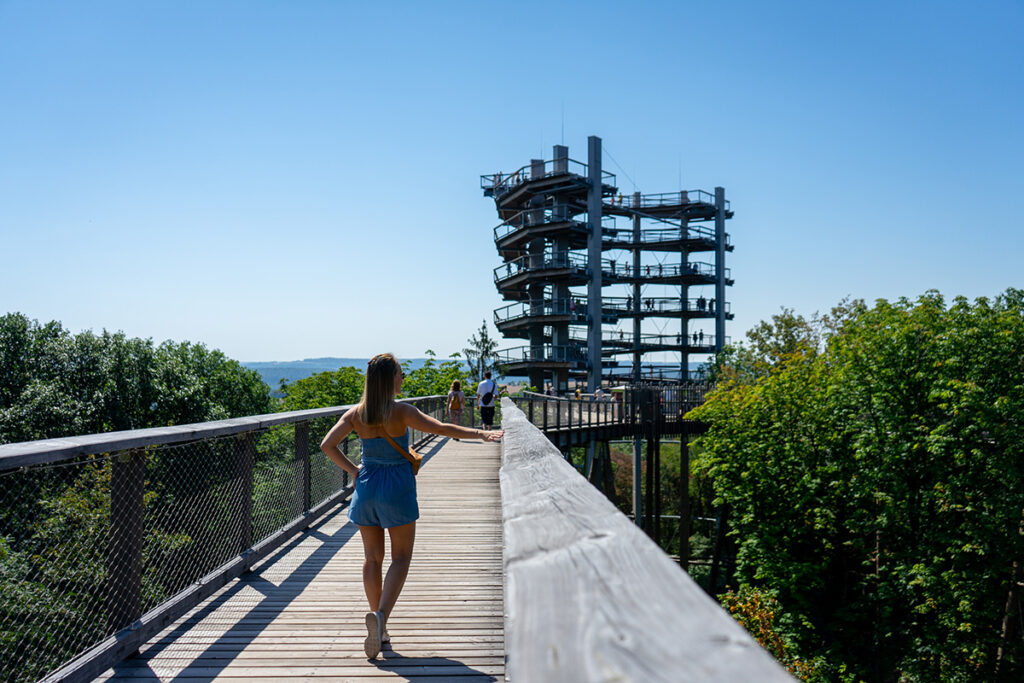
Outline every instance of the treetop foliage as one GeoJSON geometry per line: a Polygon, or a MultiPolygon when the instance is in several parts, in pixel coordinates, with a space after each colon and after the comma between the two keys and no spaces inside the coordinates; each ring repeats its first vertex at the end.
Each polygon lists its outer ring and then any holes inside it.
{"type": "Polygon", "coordinates": [[[271,412],[268,389],[256,372],[201,344],[167,341],[155,346],[151,340],[128,337],[122,333],[70,333],[57,321],[41,324],[17,312],[0,316],[0,444],[73,435],[207,421],[271,412]]]}
{"type": "Polygon", "coordinates": [[[447,395],[451,388],[452,382],[456,380],[460,381],[463,392],[469,392],[467,385],[471,380],[470,376],[461,360],[458,353],[451,354],[447,360],[436,363],[436,353],[429,349],[425,352],[427,359],[422,367],[411,371],[408,362],[402,364],[407,374],[403,383],[402,397],[441,395],[447,395]]]}
{"type": "Polygon", "coordinates": [[[482,320],[481,328],[468,339],[469,346],[462,351],[470,368],[471,378],[476,382],[482,381],[484,373],[489,370],[494,370],[497,366],[497,356],[496,352],[499,342],[490,336],[486,320],[482,320]]]}
{"type": "Polygon", "coordinates": [[[279,404],[279,410],[284,411],[305,410],[358,403],[361,397],[365,380],[365,374],[354,367],[342,367],[335,371],[322,372],[291,382],[281,381],[280,390],[283,396],[279,404]]]}
{"type": "MultiPolygon", "coordinates": [[[[353,367],[344,367],[335,371],[318,373],[306,378],[290,382],[282,382],[280,389],[284,395],[280,404],[280,410],[301,410],[352,404],[360,402],[365,382],[365,373],[353,367]]],[[[400,397],[447,395],[454,380],[462,382],[464,392],[470,379],[458,354],[452,354],[447,361],[436,362],[436,352],[428,349],[425,353],[427,360],[420,368],[412,369],[408,360],[402,364],[406,373],[400,397]]]]}
{"type": "Polygon", "coordinates": [[[1011,289],[992,300],[955,298],[950,306],[933,290],[915,300],[844,304],[830,316],[808,321],[785,310],[751,332],[748,345],[725,354],[716,370],[720,385],[691,416],[709,425],[696,465],[711,477],[719,500],[731,508],[732,532],[738,545],[737,576],[741,587],[768,589],[792,616],[792,637],[808,650],[825,656],[835,674],[846,664],[858,681],[1019,680],[1024,670],[1019,594],[1024,562],[1024,457],[1024,290],[1011,289]]]}

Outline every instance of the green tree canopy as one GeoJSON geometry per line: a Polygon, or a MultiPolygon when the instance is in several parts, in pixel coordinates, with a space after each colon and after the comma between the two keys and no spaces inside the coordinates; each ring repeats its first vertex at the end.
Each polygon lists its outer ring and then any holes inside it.
{"type": "Polygon", "coordinates": [[[810,344],[797,335],[780,334],[777,322],[760,328],[752,341],[776,352],[754,355],[755,363],[721,375],[720,385],[691,416],[708,424],[698,465],[712,477],[718,498],[732,508],[732,531],[738,544],[737,577],[741,586],[770,589],[790,615],[790,626],[805,646],[868,681],[1019,680],[1024,673],[1019,588],[1024,557],[1024,457],[1024,291],[1010,290],[993,300],[957,298],[950,307],[933,291],[917,299],[844,307],[840,314],[808,323],[810,344]]]}
{"type": "Polygon", "coordinates": [[[452,354],[448,359],[437,364],[435,351],[428,349],[425,353],[427,359],[422,367],[411,371],[408,361],[403,364],[406,371],[402,394],[405,397],[440,395],[447,395],[450,390],[453,381],[457,380],[461,382],[463,391],[468,391],[467,384],[469,377],[463,364],[459,359],[459,354],[452,354]]]}
{"type": "Polygon", "coordinates": [[[271,405],[267,387],[258,374],[221,353],[196,343],[167,341],[155,347],[153,342],[110,332],[70,334],[58,321],[40,324],[17,312],[0,317],[0,442],[5,443],[73,435],[207,421],[270,412],[271,405]]]}
{"type": "Polygon", "coordinates": [[[471,378],[476,382],[482,381],[484,373],[495,368],[497,363],[497,357],[496,352],[498,344],[496,340],[491,337],[489,333],[486,320],[482,320],[481,328],[468,341],[469,346],[462,351],[470,370],[471,378]]]}
{"type": "Polygon", "coordinates": [[[335,371],[321,372],[308,377],[291,382],[281,381],[280,390],[284,395],[278,408],[283,411],[304,410],[352,404],[357,403],[361,398],[366,375],[354,367],[342,367],[335,371]]]}

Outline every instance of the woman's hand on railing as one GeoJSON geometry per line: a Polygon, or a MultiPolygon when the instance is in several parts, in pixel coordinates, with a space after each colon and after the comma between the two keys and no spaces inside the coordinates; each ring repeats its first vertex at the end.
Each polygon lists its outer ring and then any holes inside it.
{"type": "Polygon", "coordinates": [[[489,431],[481,430],[482,434],[481,438],[485,441],[492,442],[499,442],[504,434],[504,430],[495,430],[489,431]]]}

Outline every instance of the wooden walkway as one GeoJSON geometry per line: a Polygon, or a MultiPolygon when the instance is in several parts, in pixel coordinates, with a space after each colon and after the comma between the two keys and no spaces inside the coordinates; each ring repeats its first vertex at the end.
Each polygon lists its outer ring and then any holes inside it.
{"type": "Polygon", "coordinates": [[[505,679],[504,612],[502,566],[502,519],[499,481],[500,445],[436,439],[420,451],[429,458],[418,476],[420,513],[412,569],[388,626],[393,642],[377,660],[368,661],[362,650],[366,604],[361,581],[362,548],[356,527],[348,522],[346,510],[334,511],[310,530],[196,608],[145,645],[138,656],[125,661],[96,680],[131,679],[171,681],[229,679],[328,679],[350,681],[444,681],[500,681],[505,679]]]}

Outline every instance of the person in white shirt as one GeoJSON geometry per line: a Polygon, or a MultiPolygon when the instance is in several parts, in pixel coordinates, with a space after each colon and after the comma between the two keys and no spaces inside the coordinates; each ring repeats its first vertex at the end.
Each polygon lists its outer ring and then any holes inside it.
{"type": "Polygon", "coordinates": [[[492,429],[494,420],[495,404],[496,385],[491,378],[491,371],[484,371],[484,380],[479,383],[476,391],[481,418],[482,427],[486,430],[492,429]]]}

